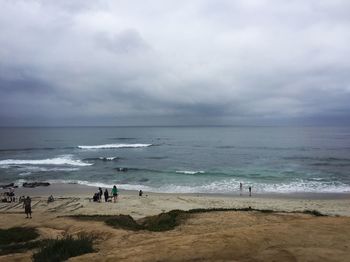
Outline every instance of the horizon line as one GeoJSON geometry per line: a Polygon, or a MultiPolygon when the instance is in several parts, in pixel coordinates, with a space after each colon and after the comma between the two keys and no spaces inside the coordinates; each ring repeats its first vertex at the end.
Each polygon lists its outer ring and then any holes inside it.
{"type": "Polygon", "coordinates": [[[293,123],[295,124],[285,124],[263,125],[248,125],[250,124],[242,125],[62,125],[58,126],[52,125],[32,125],[16,126],[18,125],[10,126],[1,126],[0,124],[0,128],[116,128],[145,127],[346,127],[350,125],[343,125],[335,124],[337,125],[315,124],[297,124],[293,123]]]}

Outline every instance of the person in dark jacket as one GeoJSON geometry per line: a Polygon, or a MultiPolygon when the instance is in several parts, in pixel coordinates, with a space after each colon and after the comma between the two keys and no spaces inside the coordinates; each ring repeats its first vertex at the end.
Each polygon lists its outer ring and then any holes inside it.
{"type": "Polygon", "coordinates": [[[108,202],[109,194],[107,189],[106,188],[104,192],[105,202],[108,202]]]}
{"type": "Polygon", "coordinates": [[[103,192],[101,187],[99,187],[99,192],[98,190],[99,198],[99,202],[101,202],[102,198],[103,192]]]}

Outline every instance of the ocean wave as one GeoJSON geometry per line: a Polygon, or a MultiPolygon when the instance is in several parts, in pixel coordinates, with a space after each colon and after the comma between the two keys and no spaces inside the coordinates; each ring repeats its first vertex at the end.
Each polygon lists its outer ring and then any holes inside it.
{"type": "Polygon", "coordinates": [[[82,180],[64,180],[66,181],[60,180],[51,180],[48,182],[53,183],[67,183],[71,184],[73,183],[81,185],[89,186],[99,188],[97,187],[106,188],[111,188],[115,185],[117,185],[118,189],[129,190],[141,190],[149,192],[158,192],[155,190],[156,189],[149,186],[144,185],[122,184],[114,183],[98,182],[94,182],[82,180]]]}
{"type": "Polygon", "coordinates": [[[32,147],[34,148],[16,148],[0,149],[0,152],[9,152],[32,151],[50,151],[64,149],[74,149],[74,147],[34,147],[36,148],[32,147]]]}
{"type": "Polygon", "coordinates": [[[0,167],[2,166],[21,165],[60,165],[79,166],[90,166],[94,164],[90,163],[86,163],[79,160],[75,160],[70,157],[72,156],[65,155],[67,156],[62,156],[54,158],[46,159],[30,160],[12,159],[0,160],[0,167]]]}
{"type": "Polygon", "coordinates": [[[261,185],[257,184],[255,186],[257,192],[265,193],[263,192],[272,193],[346,193],[350,192],[350,185],[340,182],[327,182],[315,179],[310,180],[312,181],[306,181],[302,180],[288,183],[270,184],[265,184],[261,185]]]}
{"type": "Polygon", "coordinates": [[[106,161],[113,161],[118,159],[118,157],[99,157],[99,160],[106,161]]]}
{"type": "Polygon", "coordinates": [[[176,173],[191,175],[199,174],[203,174],[206,172],[202,171],[191,171],[185,170],[183,171],[176,171],[176,173]]]}
{"type": "MultiPolygon", "coordinates": [[[[350,185],[342,183],[331,183],[316,181],[296,181],[289,183],[278,183],[274,184],[260,183],[243,183],[244,192],[247,193],[248,191],[248,187],[251,186],[253,193],[279,193],[283,194],[302,193],[350,193],[350,185]]],[[[239,193],[239,181],[235,180],[225,180],[223,181],[218,181],[203,185],[192,186],[188,185],[174,185],[176,184],[162,186],[158,188],[154,188],[154,192],[173,193],[209,193],[218,194],[216,193],[232,194],[239,193]]]]}
{"type": "Polygon", "coordinates": [[[78,168],[59,167],[52,167],[34,166],[18,166],[19,170],[22,171],[39,172],[68,172],[77,171],[80,169],[78,168]]]}
{"type": "MultiPolygon", "coordinates": [[[[55,179],[57,180],[48,180],[47,182],[51,183],[52,184],[58,183],[69,184],[75,184],[89,186],[99,188],[97,187],[106,188],[111,188],[115,185],[117,185],[118,189],[131,190],[141,190],[151,192],[157,192],[153,190],[155,189],[154,188],[147,186],[143,185],[123,184],[121,185],[117,183],[97,182],[90,181],[84,180],[59,180],[55,179]]],[[[21,179],[16,181],[16,184],[21,184],[28,181],[21,179]]]]}
{"type": "Polygon", "coordinates": [[[89,161],[116,161],[122,158],[116,157],[98,157],[94,158],[86,158],[82,160],[89,161]]]}
{"type": "Polygon", "coordinates": [[[135,172],[139,172],[156,173],[167,173],[166,171],[154,170],[155,169],[140,168],[130,167],[132,168],[126,167],[117,167],[113,168],[113,169],[119,172],[126,172],[130,171],[135,172]]]}
{"type": "Polygon", "coordinates": [[[152,146],[152,144],[106,144],[102,145],[95,145],[91,146],[85,145],[78,146],[78,148],[83,149],[110,149],[127,148],[139,148],[152,146]]]}
{"type": "Polygon", "coordinates": [[[169,157],[165,156],[149,156],[151,157],[146,157],[146,159],[157,160],[167,159],[169,157]]]}
{"type": "MultiPolygon", "coordinates": [[[[176,171],[170,170],[160,170],[143,168],[139,168],[131,167],[132,168],[126,167],[116,167],[113,169],[119,172],[141,172],[154,173],[173,174],[175,173],[189,175],[193,175],[206,174],[206,172],[204,171],[199,171],[181,170],[176,171]]],[[[213,174],[215,173],[210,173],[213,174]]]]}

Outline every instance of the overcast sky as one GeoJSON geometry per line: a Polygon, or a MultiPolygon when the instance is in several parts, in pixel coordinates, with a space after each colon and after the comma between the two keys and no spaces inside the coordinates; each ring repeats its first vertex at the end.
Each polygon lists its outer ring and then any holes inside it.
{"type": "Polygon", "coordinates": [[[0,125],[77,125],[214,124],[233,125],[237,124],[306,123],[342,123],[350,118],[350,1],[346,0],[186,0],[167,1],[163,0],[138,1],[58,0],[32,1],[0,0],[0,125]]]}

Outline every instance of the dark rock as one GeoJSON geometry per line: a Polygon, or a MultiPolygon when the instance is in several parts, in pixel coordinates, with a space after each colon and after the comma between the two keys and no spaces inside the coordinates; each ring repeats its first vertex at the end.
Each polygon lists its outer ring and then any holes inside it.
{"type": "Polygon", "coordinates": [[[32,188],[40,186],[48,186],[51,184],[47,182],[26,182],[21,186],[28,188],[32,188]]]}
{"type": "Polygon", "coordinates": [[[11,184],[1,185],[0,184],[0,188],[5,189],[12,187],[14,187],[14,183],[9,183],[11,184]]]}

